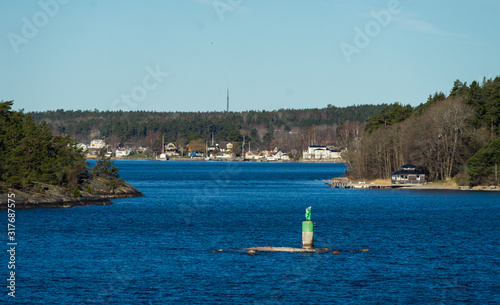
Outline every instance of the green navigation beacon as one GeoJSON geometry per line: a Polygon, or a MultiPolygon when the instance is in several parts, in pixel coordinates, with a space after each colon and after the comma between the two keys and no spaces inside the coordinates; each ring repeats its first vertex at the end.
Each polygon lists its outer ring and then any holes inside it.
{"type": "Polygon", "coordinates": [[[311,221],[311,207],[310,205],[307,209],[306,207],[306,211],[305,215],[306,221],[311,221]]]}
{"type": "Polygon", "coordinates": [[[302,222],[302,248],[305,249],[313,249],[314,247],[314,242],[313,244],[314,236],[314,222],[311,221],[311,206],[309,206],[306,210],[305,216],[306,220],[302,222]]]}

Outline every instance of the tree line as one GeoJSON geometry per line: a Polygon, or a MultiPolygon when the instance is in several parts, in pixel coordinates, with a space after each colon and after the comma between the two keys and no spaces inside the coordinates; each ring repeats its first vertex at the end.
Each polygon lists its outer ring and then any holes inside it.
{"type": "Polygon", "coordinates": [[[36,122],[45,122],[53,133],[59,135],[70,135],[79,142],[87,143],[96,138],[105,138],[106,142],[128,144],[139,146],[158,147],[162,137],[168,142],[173,142],[182,147],[192,141],[210,141],[214,134],[217,141],[242,141],[244,135],[247,144],[251,141],[254,148],[264,148],[292,141],[289,135],[301,133],[301,137],[313,144],[334,144],[338,127],[346,121],[362,121],[380,112],[387,104],[381,105],[362,105],[346,107],[337,107],[330,105],[321,109],[282,109],[274,111],[210,112],[196,112],[104,111],[61,110],[29,113],[36,122]],[[324,134],[333,132],[333,136],[324,134]]]}
{"type": "Polygon", "coordinates": [[[29,114],[25,114],[21,111],[12,111],[13,101],[2,102],[0,104],[0,192],[4,193],[9,188],[21,190],[39,190],[41,183],[60,186],[65,188],[73,195],[78,196],[82,190],[86,187],[85,182],[94,177],[102,177],[114,182],[120,183],[117,169],[109,161],[103,160],[98,161],[97,165],[90,171],[82,151],[76,147],[76,142],[69,136],[53,135],[49,127],[44,122],[37,124],[29,114]]]}
{"type": "Polygon", "coordinates": [[[411,163],[426,173],[429,180],[448,180],[456,176],[458,183],[463,185],[490,184],[498,184],[498,165],[500,161],[499,137],[500,131],[500,76],[493,79],[484,79],[481,84],[475,81],[468,85],[457,80],[447,96],[441,92],[430,95],[427,102],[416,107],[395,104],[384,107],[380,113],[368,119],[362,133],[348,139],[349,176],[359,179],[389,179],[392,172],[398,170],[402,164],[411,163]]]}

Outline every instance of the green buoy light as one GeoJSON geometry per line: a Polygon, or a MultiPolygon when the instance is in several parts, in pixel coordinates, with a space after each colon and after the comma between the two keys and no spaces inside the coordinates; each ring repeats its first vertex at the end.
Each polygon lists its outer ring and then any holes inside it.
{"type": "Polygon", "coordinates": [[[311,206],[309,206],[306,210],[305,216],[306,220],[302,222],[302,248],[305,249],[314,249],[314,245],[313,241],[314,237],[314,223],[311,219],[311,206]]]}

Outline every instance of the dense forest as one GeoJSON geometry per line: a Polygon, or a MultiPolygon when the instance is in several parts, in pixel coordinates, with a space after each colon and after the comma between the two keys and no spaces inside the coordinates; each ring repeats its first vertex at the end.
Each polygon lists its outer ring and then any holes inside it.
{"type": "Polygon", "coordinates": [[[299,151],[308,145],[338,145],[337,130],[344,122],[362,122],[369,117],[376,115],[385,107],[390,105],[360,105],[341,108],[330,105],[322,109],[304,109],[300,110],[282,109],[275,111],[215,112],[159,112],[137,111],[126,112],[120,111],[70,111],[61,110],[29,113],[36,122],[45,122],[55,135],[70,135],[79,142],[88,143],[93,139],[100,139],[105,138],[106,142],[116,145],[158,147],[160,139],[164,136],[166,142],[174,142],[180,147],[192,141],[204,142],[210,140],[213,134],[216,141],[230,141],[241,142],[244,135],[246,143],[251,142],[253,148],[271,148],[278,147],[286,151],[295,150],[299,151]]]}
{"type": "Polygon", "coordinates": [[[38,190],[41,184],[46,184],[60,186],[66,189],[70,195],[79,196],[81,191],[87,188],[86,184],[91,178],[100,177],[107,179],[111,187],[115,187],[123,183],[118,174],[118,169],[112,165],[111,161],[103,159],[97,161],[97,165],[90,171],[81,150],[76,147],[76,142],[68,135],[55,137],[45,123],[36,124],[29,114],[25,114],[21,111],[12,111],[13,101],[6,102],[0,102],[0,193],[4,193],[9,188],[21,190],[38,190]]]}
{"type": "Polygon", "coordinates": [[[361,132],[358,127],[356,133],[352,133],[353,128],[345,132],[349,135],[348,145],[349,175],[354,178],[363,179],[389,179],[392,171],[398,170],[402,164],[412,163],[426,173],[430,180],[449,180],[454,177],[459,185],[498,184],[498,165],[500,161],[500,145],[498,137],[500,133],[500,76],[494,79],[484,79],[481,84],[475,81],[468,85],[457,80],[447,96],[441,92],[431,95],[426,103],[414,108],[397,104],[384,107],[380,113],[366,120],[366,125],[361,132]]]}

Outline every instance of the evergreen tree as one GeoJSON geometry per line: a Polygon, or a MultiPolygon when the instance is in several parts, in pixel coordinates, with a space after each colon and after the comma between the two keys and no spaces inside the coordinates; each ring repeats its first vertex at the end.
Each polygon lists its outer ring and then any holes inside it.
{"type": "Polygon", "coordinates": [[[471,185],[494,183],[498,185],[498,168],[500,165],[500,137],[496,137],[491,139],[488,143],[471,157],[466,163],[468,167],[467,171],[471,179],[471,185]]]}
{"type": "Polygon", "coordinates": [[[407,118],[413,114],[413,108],[409,105],[403,106],[398,103],[389,106],[385,106],[379,114],[369,118],[366,120],[367,124],[365,130],[370,133],[381,127],[386,127],[405,120],[407,118]]]}
{"type": "Polygon", "coordinates": [[[92,171],[92,177],[101,177],[106,179],[115,180],[119,178],[118,169],[118,168],[113,165],[115,163],[109,158],[105,157],[104,153],[101,153],[100,158],[96,160],[96,164],[93,166],[92,171]]]}
{"type": "Polygon", "coordinates": [[[98,178],[98,177],[106,179],[105,184],[112,189],[113,192],[117,187],[124,186],[125,182],[122,178],[120,178],[118,173],[119,169],[113,165],[115,163],[111,159],[106,157],[102,152],[100,158],[96,160],[96,163],[92,169],[92,178],[98,178]]]}
{"type": "Polygon", "coordinates": [[[36,125],[30,115],[26,115],[21,111],[12,111],[13,100],[6,102],[0,102],[0,187],[5,188],[13,188],[23,190],[29,189],[37,182],[69,187],[74,187],[81,183],[88,175],[88,168],[82,152],[76,148],[76,143],[68,136],[53,136],[46,124],[36,125]]]}
{"type": "Polygon", "coordinates": [[[454,84],[450,92],[449,97],[451,97],[460,96],[466,94],[468,90],[467,83],[463,83],[459,80],[457,79],[454,83],[454,84]]]}

